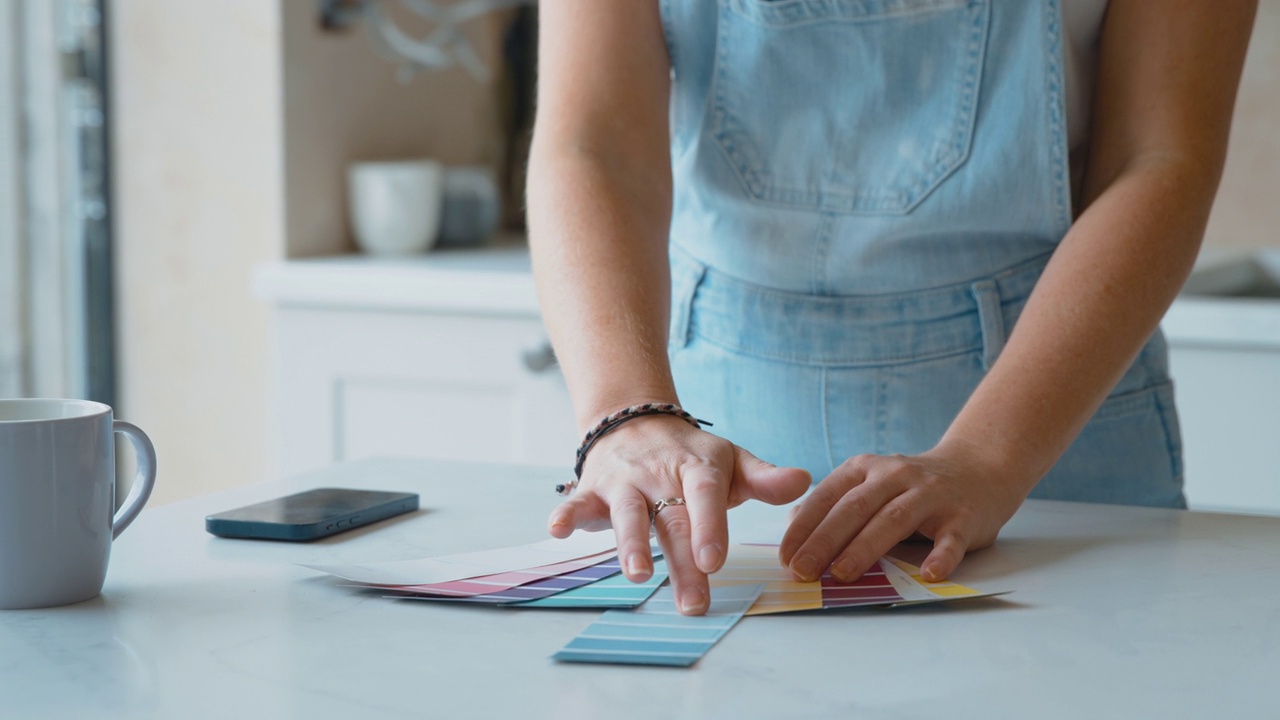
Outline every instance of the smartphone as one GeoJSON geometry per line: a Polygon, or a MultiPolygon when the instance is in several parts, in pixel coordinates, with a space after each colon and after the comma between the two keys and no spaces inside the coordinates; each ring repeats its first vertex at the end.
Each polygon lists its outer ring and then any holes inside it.
{"type": "Polygon", "coordinates": [[[231,510],[206,517],[206,531],[219,537],[295,541],[311,541],[415,510],[419,507],[419,495],[410,493],[332,488],[319,488],[231,510]]]}

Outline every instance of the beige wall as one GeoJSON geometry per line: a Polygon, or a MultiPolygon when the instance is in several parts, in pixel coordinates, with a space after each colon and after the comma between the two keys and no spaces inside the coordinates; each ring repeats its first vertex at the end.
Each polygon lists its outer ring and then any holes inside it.
{"type": "MultiPolygon", "coordinates": [[[[306,257],[354,250],[347,223],[344,183],[345,168],[351,161],[433,157],[449,164],[494,163],[500,159],[497,91],[479,84],[460,67],[436,73],[419,73],[406,83],[397,82],[395,66],[375,52],[362,26],[340,33],[322,32],[315,21],[315,0],[283,0],[285,155],[287,182],[286,240],[288,257],[306,257]]],[[[488,21],[478,20],[466,29],[479,54],[494,68],[499,54],[501,17],[488,21]]],[[[414,24],[412,16],[401,13],[396,16],[407,32],[420,38],[426,29],[414,24]]]]}
{"type": "MultiPolygon", "coordinates": [[[[500,157],[496,92],[458,69],[397,82],[394,66],[374,52],[362,28],[336,34],[318,30],[315,0],[220,0],[216,4],[165,0],[115,0],[110,19],[120,385],[119,416],[139,423],[154,438],[161,467],[155,497],[159,503],[273,477],[277,434],[274,416],[273,339],[269,309],[249,291],[253,267],[260,262],[349,250],[343,184],[344,167],[352,160],[431,156],[449,163],[493,162],[500,157]]],[[[482,55],[493,61],[499,49],[499,21],[495,19],[468,30],[482,55]]]]}
{"type": "Polygon", "coordinates": [[[273,445],[269,359],[270,330],[267,308],[249,294],[253,264],[283,256],[283,181],[281,147],[280,17],[276,3],[263,0],[220,0],[215,4],[166,0],[114,0],[110,16],[120,399],[119,415],[140,424],[154,439],[160,466],[154,500],[162,502],[269,477],[273,445]]]}
{"type": "Polygon", "coordinates": [[[1206,246],[1214,248],[1239,248],[1280,247],[1280,0],[1264,0],[1260,4],[1238,99],[1228,160],[1218,197],[1206,235],[1206,246]]]}

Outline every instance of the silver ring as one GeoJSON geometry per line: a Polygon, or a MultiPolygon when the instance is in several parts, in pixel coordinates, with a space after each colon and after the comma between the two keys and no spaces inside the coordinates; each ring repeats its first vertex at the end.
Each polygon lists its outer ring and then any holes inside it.
{"type": "Polygon", "coordinates": [[[650,523],[654,522],[658,513],[667,507],[679,505],[682,506],[686,504],[685,499],[678,497],[659,499],[654,505],[650,513],[650,523]]]}

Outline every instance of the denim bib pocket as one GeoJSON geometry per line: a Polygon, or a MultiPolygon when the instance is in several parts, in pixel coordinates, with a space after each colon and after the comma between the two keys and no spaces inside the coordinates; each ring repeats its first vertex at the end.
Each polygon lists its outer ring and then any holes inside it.
{"type": "Polygon", "coordinates": [[[751,200],[801,209],[857,214],[907,214],[967,160],[972,139],[989,25],[989,0],[720,0],[712,94],[712,134],[751,200]]]}

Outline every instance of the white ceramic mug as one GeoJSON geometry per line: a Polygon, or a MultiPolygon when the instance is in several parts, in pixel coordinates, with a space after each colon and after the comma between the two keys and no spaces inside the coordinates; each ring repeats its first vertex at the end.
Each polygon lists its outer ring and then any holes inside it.
{"type": "Polygon", "coordinates": [[[112,542],[136,517],[151,494],[155,479],[156,455],[149,438],[133,424],[113,420],[111,407],[97,402],[57,399],[0,399],[0,610],[66,605],[96,597],[103,587],[112,542]],[[137,476],[122,508],[114,513],[115,483],[115,433],[128,437],[137,455],[137,476]]]}
{"type": "Polygon", "coordinates": [[[400,255],[425,252],[433,246],[439,234],[443,198],[444,166],[435,160],[407,160],[399,161],[354,163],[348,169],[348,190],[352,225],[357,246],[367,254],[400,255]]]}

